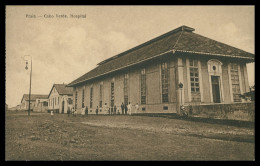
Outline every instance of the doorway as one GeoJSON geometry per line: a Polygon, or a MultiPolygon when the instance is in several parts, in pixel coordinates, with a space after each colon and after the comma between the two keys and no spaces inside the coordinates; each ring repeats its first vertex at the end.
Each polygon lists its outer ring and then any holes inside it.
{"type": "Polygon", "coordinates": [[[215,103],[221,103],[220,94],[220,83],[219,81],[220,77],[218,76],[211,76],[212,89],[213,101],[215,103]]]}
{"type": "Polygon", "coordinates": [[[62,101],[62,115],[64,112],[64,101],[62,101]]]}

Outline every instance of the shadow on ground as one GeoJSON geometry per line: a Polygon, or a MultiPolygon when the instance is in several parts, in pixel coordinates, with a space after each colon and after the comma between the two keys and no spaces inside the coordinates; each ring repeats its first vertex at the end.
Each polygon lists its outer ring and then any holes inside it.
{"type": "MultiPolygon", "coordinates": [[[[160,117],[165,118],[182,120],[189,121],[205,123],[214,124],[225,125],[230,126],[241,127],[245,128],[254,129],[254,125],[256,125],[252,122],[243,121],[233,120],[215,119],[208,118],[192,117],[182,117],[176,114],[137,114],[134,116],[141,116],[160,117]]],[[[204,138],[216,139],[228,141],[244,142],[253,143],[255,142],[255,138],[254,135],[241,136],[231,135],[230,134],[227,138],[227,135],[223,135],[221,134],[212,136],[210,135],[192,134],[188,134],[186,135],[195,137],[204,138]]]]}
{"type": "Polygon", "coordinates": [[[254,128],[255,125],[254,122],[244,121],[235,120],[219,119],[206,118],[196,117],[183,117],[178,115],[174,113],[170,114],[135,114],[135,116],[143,116],[160,117],[172,119],[176,119],[190,121],[206,123],[215,124],[225,125],[232,126],[248,128],[254,128]]]}

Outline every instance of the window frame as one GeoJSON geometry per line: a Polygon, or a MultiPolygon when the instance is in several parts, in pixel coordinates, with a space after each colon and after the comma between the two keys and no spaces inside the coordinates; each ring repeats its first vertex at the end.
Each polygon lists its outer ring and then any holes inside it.
{"type": "Polygon", "coordinates": [[[199,64],[199,60],[197,59],[190,58],[189,61],[189,67],[188,65],[189,71],[189,85],[191,96],[191,102],[201,102],[202,99],[201,94],[200,73],[199,64]]]}
{"type": "Polygon", "coordinates": [[[76,90],[75,95],[75,109],[77,109],[77,99],[78,95],[76,90]]]}
{"type": "Polygon", "coordinates": [[[170,82],[169,73],[169,62],[164,62],[160,64],[161,72],[161,91],[162,103],[168,103],[169,101],[169,82],[170,84],[169,80],[170,82]]]}
{"type": "Polygon", "coordinates": [[[90,89],[90,108],[93,108],[93,98],[94,92],[93,85],[90,89]]]}
{"type": "Polygon", "coordinates": [[[86,107],[85,106],[85,101],[84,103],[85,95],[85,89],[83,89],[82,92],[82,108],[86,107]]]}
{"type": "Polygon", "coordinates": [[[101,83],[99,87],[100,92],[99,95],[99,106],[101,109],[103,102],[102,104],[103,100],[102,102],[103,94],[103,84],[101,83]]]}
{"type": "Polygon", "coordinates": [[[110,97],[111,95],[110,100],[110,106],[113,107],[114,107],[115,97],[115,85],[114,81],[111,81],[110,86],[110,97]]]}
{"type": "Polygon", "coordinates": [[[240,102],[242,101],[240,97],[238,96],[241,95],[240,83],[239,76],[239,67],[238,67],[239,65],[235,63],[230,63],[230,76],[232,92],[233,98],[233,102],[240,102]]]}
{"type": "Polygon", "coordinates": [[[141,105],[144,104],[146,104],[147,95],[146,92],[147,94],[146,81],[146,68],[142,68],[144,69],[141,69],[140,76],[140,97],[141,95],[140,100],[141,105]]]}
{"type": "Polygon", "coordinates": [[[124,90],[123,88],[124,94],[124,103],[127,104],[128,104],[129,98],[128,99],[129,93],[128,95],[129,87],[129,82],[128,84],[129,80],[129,73],[125,73],[124,76],[124,88],[123,86],[124,90]]]}

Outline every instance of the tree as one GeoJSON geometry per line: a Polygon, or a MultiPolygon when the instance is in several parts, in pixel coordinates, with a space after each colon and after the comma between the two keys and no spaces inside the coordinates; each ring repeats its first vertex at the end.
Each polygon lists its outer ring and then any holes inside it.
{"type": "Polygon", "coordinates": [[[250,88],[250,91],[240,95],[240,97],[246,100],[255,101],[255,85],[252,86],[248,88],[250,88]]]}

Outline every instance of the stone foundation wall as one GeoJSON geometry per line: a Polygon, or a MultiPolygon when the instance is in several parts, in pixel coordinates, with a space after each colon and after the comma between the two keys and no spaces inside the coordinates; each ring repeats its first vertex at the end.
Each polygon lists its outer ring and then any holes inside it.
{"type": "Polygon", "coordinates": [[[225,104],[221,104],[201,105],[186,105],[184,111],[188,116],[193,117],[211,118],[216,119],[225,119],[234,120],[249,121],[254,122],[255,116],[255,102],[251,102],[249,103],[243,103],[225,104]]]}

